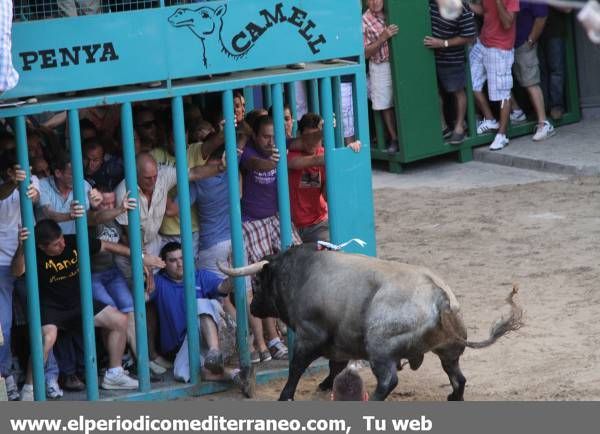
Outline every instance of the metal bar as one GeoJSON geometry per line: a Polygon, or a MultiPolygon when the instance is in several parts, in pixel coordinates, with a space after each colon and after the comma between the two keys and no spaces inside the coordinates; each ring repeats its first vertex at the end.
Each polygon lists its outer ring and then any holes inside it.
{"type": "Polygon", "coordinates": [[[321,111],[319,105],[319,90],[318,79],[315,78],[308,81],[308,92],[309,106],[309,110],[314,113],[320,113],[321,111]]]}
{"type": "MultiPolygon", "coordinates": [[[[244,243],[243,243],[240,196],[235,124],[233,101],[233,95],[231,90],[227,90],[222,93],[223,113],[225,121],[225,143],[226,151],[228,184],[229,194],[231,238],[232,244],[232,261],[235,268],[245,265],[244,243]]],[[[249,369],[251,365],[248,341],[248,322],[245,278],[237,276],[234,280],[234,291],[236,309],[237,329],[236,337],[240,358],[240,366],[242,370],[249,369]]]]}
{"type": "Polygon", "coordinates": [[[337,77],[333,77],[333,102],[335,117],[335,144],[337,148],[344,147],[344,127],[342,115],[341,85],[341,80],[339,76],[335,76],[337,77]]]}
{"type": "MultiPolygon", "coordinates": [[[[320,81],[320,97],[322,104],[322,115],[324,120],[323,131],[323,142],[325,150],[325,159],[326,173],[333,173],[335,170],[335,160],[333,154],[335,150],[335,138],[333,124],[332,90],[330,78],[322,78],[320,81]]],[[[332,243],[340,243],[339,230],[335,224],[334,212],[342,212],[332,202],[335,197],[335,185],[330,182],[326,182],[326,188],[328,200],[330,204],[329,210],[330,216],[330,235],[332,243]]]]}
{"type": "Polygon", "coordinates": [[[200,361],[199,359],[200,349],[199,345],[200,325],[198,318],[195,283],[195,265],[192,238],[192,225],[191,221],[189,183],[187,155],[187,146],[185,138],[184,113],[182,98],[178,96],[172,99],[172,115],[177,177],[177,188],[179,207],[180,230],[182,243],[185,299],[190,373],[190,382],[195,385],[199,380],[200,361]]]}
{"type": "MultiPolygon", "coordinates": [[[[81,300],[81,312],[83,332],[84,355],[87,399],[91,401],[99,399],[96,354],[96,345],[95,334],[90,261],[87,217],[85,214],[75,220],[78,256],[79,276],[81,300]]],[[[83,205],[87,202],[83,169],[82,152],[80,138],[79,117],[78,110],[74,109],[68,111],[68,119],[70,139],[70,151],[73,182],[73,199],[83,205]]]]}
{"type": "Polygon", "coordinates": [[[281,245],[282,251],[288,249],[292,244],[292,229],[288,177],[287,159],[286,157],[287,153],[285,131],[283,101],[282,84],[272,84],[273,106],[273,116],[275,139],[276,145],[279,151],[280,157],[277,168],[277,181],[280,225],[281,235],[281,245]]]}
{"type": "Polygon", "coordinates": [[[286,101],[289,107],[290,107],[290,111],[292,116],[293,122],[292,136],[295,137],[297,133],[297,118],[296,113],[297,115],[296,101],[295,82],[285,83],[286,95],[286,101]]]}
{"type": "Polygon", "coordinates": [[[569,17],[562,17],[567,21],[566,26],[567,32],[565,40],[565,65],[566,73],[565,100],[567,111],[574,114],[579,121],[581,115],[580,100],[579,96],[577,76],[575,52],[575,44],[573,19],[569,17]]]}
{"type": "MultiPolygon", "coordinates": [[[[284,121],[284,115],[282,85],[281,83],[272,85],[273,105],[273,119],[274,125],[275,141],[280,157],[277,168],[277,181],[279,212],[280,229],[281,251],[285,251],[293,244],[292,233],[291,211],[290,206],[288,177],[287,158],[286,159],[287,152],[284,121]]],[[[288,329],[288,358],[290,362],[293,358],[294,333],[288,329]]]]}
{"type": "Polygon", "coordinates": [[[466,73],[467,81],[466,85],[467,105],[467,112],[468,134],[469,137],[474,138],[477,134],[477,127],[474,95],[472,85],[472,80],[470,70],[469,54],[469,50],[465,48],[466,56],[466,73]]]}
{"type": "Polygon", "coordinates": [[[262,109],[263,108],[268,110],[272,105],[272,100],[273,96],[272,95],[271,86],[265,84],[262,88],[263,105],[262,109]]]}
{"type": "Polygon", "coordinates": [[[27,196],[27,189],[31,178],[26,131],[26,122],[24,116],[18,116],[15,120],[16,139],[17,145],[17,156],[20,167],[26,172],[26,179],[19,184],[19,193],[21,217],[23,226],[29,229],[30,235],[24,243],[24,254],[26,267],[25,282],[27,293],[27,313],[29,332],[30,354],[33,377],[34,396],[37,401],[46,401],[44,370],[43,349],[38,282],[35,239],[34,232],[35,221],[32,202],[27,196]]]}
{"type": "Polygon", "coordinates": [[[254,95],[254,91],[252,86],[247,86],[243,88],[243,93],[245,101],[245,106],[246,112],[250,112],[251,111],[255,108],[254,95]]]}
{"type": "Polygon", "coordinates": [[[237,89],[248,86],[258,86],[280,82],[300,81],[347,74],[360,73],[362,66],[355,64],[336,67],[318,68],[296,72],[285,70],[285,74],[274,70],[271,74],[264,75],[264,71],[256,71],[236,77],[235,79],[214,77],[209,81],[201,82],[181,80],[176,81],[175,87],[167,88],[157,88],[140,90],[138,86],[132,86],[118,93],[76,97],[71,99],[53,99],[35,104],[25,105],[15,108],[0,109],[0,117],[4,118],[25,115],[37,114],[49,111],[57,112],[72,108],[84,108],[105,105],[122,104],[126,102],[138,102],[198,94],[202,99],[202,94],[237,89]]]}
{"type": "MultiPolygon", "coordinates": [[[[138,206],[133,210],[128,211],[128,232],[130,252],[130,261],[132,270],[133,295],[135,318],[137,361],[137,373],[140,392],[146,392],[150,390],[149,356],[147,336],[147,327],[143,268],[142,259],[142,246],[140,212],[138,206]]],[[[139,205],[139,193],[138,189],[133,126],[131,103],[126,102],[121,107],[121,115],[123,154],[126,185],[131,197],[136,199],[139,205]]]]}

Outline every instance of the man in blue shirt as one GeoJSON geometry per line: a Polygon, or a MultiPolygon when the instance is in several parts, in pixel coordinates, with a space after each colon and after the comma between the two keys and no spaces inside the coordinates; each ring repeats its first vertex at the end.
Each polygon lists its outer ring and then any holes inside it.
{"type": "MultiPolygon", "coordinates": [[[[154,290],[150,295],[150,300],[156,304],[159,319],[160,341],[160,346],[163,353],[176,353],[175,364],[175,377],[187,382],[190,378],[187,356],[187,332],[185,298],[185,292],[183,280],[183,257],[180,243],[174,242],[168,242],[161,250],[161,257],[166,263],[165,269],[154,276],[154,290]]],[[[201,360],[203,367],[202,375],[206,379],[211,380],[222,379],[224,372],[224,362],[219,343],[218,328],[221,309],[220,303],[215,299],[227,296],[233,287],[229,279],[224,279],[209,271],[201,270],[195,270],[195,283],[197,303],[197,311],[204,344],[201,360]]]]}

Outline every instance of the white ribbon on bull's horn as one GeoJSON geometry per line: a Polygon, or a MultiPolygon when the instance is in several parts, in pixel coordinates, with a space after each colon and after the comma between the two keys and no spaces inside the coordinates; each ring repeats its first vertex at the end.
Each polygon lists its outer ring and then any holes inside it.
{"type": "Polygon", "coordinates": [[[337,245],[329,242],[323,241],[319,241],[317,242],[318,246],[329,250],[338,251],[342,249],[352,243],[355,243],[364,248],[367,244],[366,242],[360,239],[356,238],[355,238],[341,244],[337,244],[337,245]]]}

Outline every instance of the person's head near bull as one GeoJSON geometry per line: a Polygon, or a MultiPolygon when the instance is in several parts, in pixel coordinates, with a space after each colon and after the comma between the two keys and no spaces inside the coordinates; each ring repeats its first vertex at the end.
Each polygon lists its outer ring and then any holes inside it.
{"type": "Polygon", "coordinates": [[[368,401],[368,394],[365,389],[363,380],[357,370],[349,367],[345,369],[336,376],[333,382],[333,386],[331,396],[332,401],[368,401]]]}

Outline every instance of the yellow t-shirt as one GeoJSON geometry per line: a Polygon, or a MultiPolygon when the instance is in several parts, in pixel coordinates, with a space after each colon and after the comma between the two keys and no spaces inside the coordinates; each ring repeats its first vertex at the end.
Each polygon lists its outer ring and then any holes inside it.
{"type": "MultiPolygon", "coordinates": [[[[202,157],[202,142],[189,144],[187,150],[188,168],[205,165],[207,160],[202,157]]],[[[162,235],[169,236],[180,235],[180,221],[178,216],[170,217],[165,216],[158,232],[162,235]]],[[[159,165],[175,166],[175,157],[167,152],[165,148],[155,148],[150,153],[155,159],[159,165]]],[[[199,229],[199,220],[194,206],[192,204],[191,211],[192,232],[197,232],[199,229]]],[[[168,195],[171,199],[177,196],[177,186],[169,191],[168,195]]]]}

